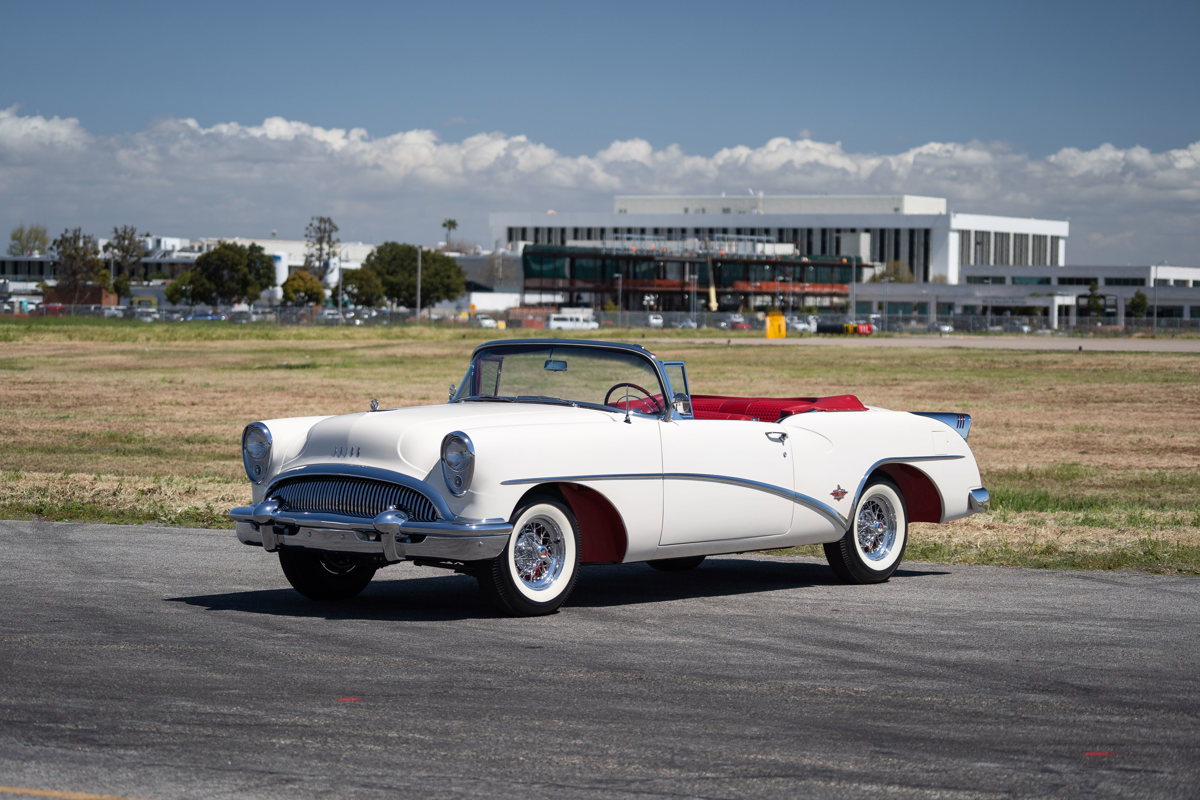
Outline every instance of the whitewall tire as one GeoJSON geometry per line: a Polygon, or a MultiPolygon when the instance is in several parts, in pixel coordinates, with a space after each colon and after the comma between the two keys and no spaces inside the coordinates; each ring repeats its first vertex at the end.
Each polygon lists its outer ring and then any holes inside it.
{"type": "Polygon", "coordinates": [[[831,567],[840,579],[848,583],[878,583],[888,580],[900,565],[907,542],[907,515],[904,500],[897,486],[889,479],[881,479],[868,484],[855,508],[851,526],[841,540],[824,545],[825,554],[831,567]]]}
{"type": "Polygon", "coordinates": [[[557,497],[537,496],[517,511],[513,521],[513,529],[505,550],[477,575],[482,589],[499,611],[518,616],[532,616],[552,613],[562,605],[573,590],[578,576],[580,551],[578,525],[569,507],[557,497]]]}

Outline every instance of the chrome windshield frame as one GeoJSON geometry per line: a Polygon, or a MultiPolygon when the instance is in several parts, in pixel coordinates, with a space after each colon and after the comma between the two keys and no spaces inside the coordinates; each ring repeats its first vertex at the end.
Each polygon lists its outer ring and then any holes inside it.
{"type": "MultiPolygon", "coordinates": [[[[674,396],[663,363],[642,345],[583,339],[535,338],[527,339],[495,340],[478,345],[473,351],[468,369],[449,402],[464,402],[476,398],[480,400],[499,399],[473,393],[474,372],[478,365],[491,354],[501,356],[514,353],[564,349],[607,351],[633,357],[644,362],[657,379],[664,401],[674,396]]],[[[670,419],[676,415],[671,402],[664,402],[662,412],[650,414],[633,410],[638,416],[663,419],[670,419]]],[[[600,404],[567,401],[571,405],[623,413],[618,409],[600,404]]],[[[529,402],[539,402],[538,398],[530,398],[529,402]]]]}

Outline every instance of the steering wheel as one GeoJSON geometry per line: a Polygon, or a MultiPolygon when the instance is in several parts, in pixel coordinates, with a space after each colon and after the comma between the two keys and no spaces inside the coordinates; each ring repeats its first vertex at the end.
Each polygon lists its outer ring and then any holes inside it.
{"type": "Polygon", "coordinates": [[[604,400],[604,405],[610,405],[610,400],[614,392],[621,388],[625,387],[630,388],[646,396],[645,397],[633,398],[629,400],[635,400],[649,410],[648,413],[659,413],[663,410],[661,406],[651,393],[644,388],[636,384],[628,382],[620,382],[613,385],[606,394],[604,400]]]}

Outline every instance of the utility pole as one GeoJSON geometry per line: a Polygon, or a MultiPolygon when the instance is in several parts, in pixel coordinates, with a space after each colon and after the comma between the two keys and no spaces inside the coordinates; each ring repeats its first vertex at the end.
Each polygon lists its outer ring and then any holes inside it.
{"type": "Polygon", "coordinates": [[[1152,282],[1154,290],[1154,311],[1152,319],[1152,337],[1156,337],[1157,333],[1158,303],[1158,268],[1163,262],[1152,267],[1152,282]]]}
{"type": "Polygon", "coordinates": [[[416,300],[416,305],[417,321],[419,322],[421,318],[421,285],[422,257],[421,253],[422,249],[418,244],[417,249],[417,277],[416,300]]]}
{"type": "Polygon", "coordinates": [[[884,285],[883,322],[883,329],[885,333],[888,331],[888,312],[889,308],[888,299],[888,285],[894,280],[890,277],[885,277],[880,280],[884,285]]]}
{"type": "Polygon", "coordinates": [[[343,272],[339,258],[338,277],[338,299],[337,304],[339,325],[343,322],[344,295],[343,292],[343,272]]]}

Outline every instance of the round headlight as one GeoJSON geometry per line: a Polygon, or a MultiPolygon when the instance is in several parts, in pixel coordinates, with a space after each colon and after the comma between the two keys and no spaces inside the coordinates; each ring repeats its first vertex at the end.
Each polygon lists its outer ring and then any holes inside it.
{"type": "Polygon", "coordinates": [[[242,440],[243,460],[246,473],[250,480],[255,483],[261,483],[266,477],[270,461],[272,438],[268,428],[263,423],[257,422],[249,425],[244,429],[242,440]]]}
{"type": "Polygon", "coordinates": [[[469,487],[473,471],[474,457],[474,449],[471,440],[463,433],[457,431],[447,435],[443,440],[441,448],[441,457],[443,476],[449,490],[456,496],[462,496],[469,487]]]}
{"type": "Polygon", "coordinates": [[[455,438],[446,442],[443,448],[443,458],[452,470],[461,470],[469,461],[471,457],[470,449],[468,443],[461,439],[455,438]]]}

